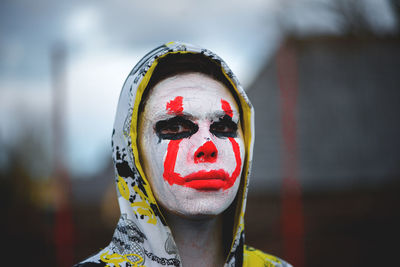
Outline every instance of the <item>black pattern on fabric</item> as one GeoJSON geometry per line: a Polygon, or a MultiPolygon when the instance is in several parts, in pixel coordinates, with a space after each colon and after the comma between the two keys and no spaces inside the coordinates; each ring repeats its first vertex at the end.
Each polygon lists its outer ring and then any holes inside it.
{"type": "Polygon", "coordinates": [[[161,223],[165,226],[167,226],[167,224],[164,218],[161,214],[160,210],[159,209],[156,204],[151,203],[150,206],[156,216],[160,219],[161,223]]]}
{"type": "Polygon", "coordinates": [[[120,219],[118,223],[110,244],[110,247],[114,253],[117,253],[122,255],[133,254],[137,255],[142,258],[138,258],[137,256],[127,256],[128,259],[133,262],[137,262],[145,258],[145,254],[142,245],[145,239],[147,239],[145,235],[133,221],[128,219],[126,214],[122,214],[120,219]]]}
{"type": "Polygon", "coordinates": [[[150,252],[145,249],[145,253],[148,258],[153,261],[164,266],[166,265],[179,266],[180,266],[180,262],[178,259],[174,258],[166,259],[168,258],[159,257],[155,255],[151,252],[150,252]]]}
{"type": "Polygon", "coordinates": [[[241,267],[243,264],[243,258],[244,238],[244,231],[241,231],[240,233],[240,237],[235,239],[234,242],[232,250],[231,250],[227,260],[228,266],[233,267],[241,267]]]}
{"type": "Polygon", "coordinates": [[[242,267],[243,263],[243,257],[244,239],[244,231],[242,231],[240,235],[239,243],[235,251],[235,266],[238,267],[242,267]]]}
{"type": "MultiPolygon", "coordinates": [[[[144,187],[146,184],[145,182],[139,174],[136,168],[131,168],[127,159],[125,158],[129,155],[125,147],[121,149],[119,146],[116,146],[115,151],[115,157],[114,164],[117,171],[118,175],[124,179],[125,179],[127,183],[129,178],[133,179],[133,184],[136,184],[146,197],[148,196],[146,191],[144,187]]],[[[118,177],[116,177],[116,180],[118,180],[118,177]]]]}

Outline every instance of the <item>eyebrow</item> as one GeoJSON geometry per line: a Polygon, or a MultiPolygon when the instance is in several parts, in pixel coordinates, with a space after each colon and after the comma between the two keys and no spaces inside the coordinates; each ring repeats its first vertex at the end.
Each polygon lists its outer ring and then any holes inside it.
{"type": "Polygon", "coordinates": [[[169,113],[165,110],[161,110],[159,111],[154,114],[153,119],[155,121],[167,120],[176,117],[181,117],[184,119],[192,120],[197,118],[196,117],[191,114],[184,111],[182,113],[178,114],[173,114],[169,113]]]}
{"type": "MultiPolygon", "coordinates": [[[[181,114],[171,114],[164,110],[159,110],[161,111],[156,112],[151,120],[156,121],[167,120],[177,116],[190,120],[195,120],[199,118],[199,114],[194,114],[183,111],[181,114]]],[[[220,111],[216,111],[206,114],[206,118],[210,120],[214,120],[218,118],[221,118],[228,114],[221,110],[220,111]]],[[[237,123],[237,122],[240,118],[239,114],[236,110],[232,110],[233,115],[232,117],[233,121],[237,123]]]]}
{"type": "MultiPolygon", "coordinates": [[[[222,118],[226,116],[228,116],[225,111],[221,111],[216,111],[212,113],[207,115],[207,118],[212,119],[218,118],[222,118]]],[[[240,117],[238,112],[236,110],[232,110],[232,114],[233,116],[231,117],[233,122],[234,121],[236,121],[236,123],[237,123],[236,119],[234,120],[232,119],[235,118],[237,118],[238,121],[240,117]]]]}

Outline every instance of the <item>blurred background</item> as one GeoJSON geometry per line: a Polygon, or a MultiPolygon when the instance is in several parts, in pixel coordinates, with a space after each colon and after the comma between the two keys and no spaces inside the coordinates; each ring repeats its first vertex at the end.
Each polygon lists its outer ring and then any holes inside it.
{"type": "Polygon", "coordinates": [[[0,6],[0,203],[3,215],[0,224],[2,239],[6,246],[2,264],[38,266],[70,266],[108,244],[119,216],[111,154],[111,132],[119,93],[125,78],[139,59],[150,50],[166,41],[177,40],[197,44],[215,52],[225,60],[245,87],[256,111],[256,143],[246,216],[246,240],[248,244],[288,260],[295,266],[371,266],[396,265],[399,238],[400,130],[398,119],[400,112],[400,0],[295,0],[147,1],[125,0],[99,1],[1,0],[0,6]]]}

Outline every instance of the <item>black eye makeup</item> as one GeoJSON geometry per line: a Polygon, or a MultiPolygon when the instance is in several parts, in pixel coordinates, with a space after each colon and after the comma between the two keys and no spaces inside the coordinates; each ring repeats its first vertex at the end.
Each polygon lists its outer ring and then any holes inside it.
{"type": "Polygon", "coordinates": [[[182,116],[177,116],[170,119],[159,121],[155,124],[155,129],[157,136],[161,139],[173,140],[177,140],[189,137],[198,131],[198,126],[190,120],[182,116]]]}
{"type": "Polygon", "coordinates": [[[216,136],[221,138],[228,137],[237,137],[237,131],[238,127],[236,123],[232,121],[231,117],[227,115],[223,116],[225,117],[220,118],[220,120],[212,123],[210,126],[210,132],[216,136]]]}

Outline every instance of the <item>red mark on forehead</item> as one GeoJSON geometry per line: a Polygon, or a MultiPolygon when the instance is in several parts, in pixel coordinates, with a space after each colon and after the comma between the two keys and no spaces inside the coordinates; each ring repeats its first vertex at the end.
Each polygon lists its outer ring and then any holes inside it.
{"type": "Polygon", "coordinates": [[[173,115],[171,114],[178,115],[182,115],[183,109],[183,98],[182,96],[178,96],[174,99],[172,100],[167,103],[166,106],[167,113],[173,115]]]}
{"type": "Polygon", "coordinates": [[[231,107],[229,103],[230,102],[224,101],[226,100],[221,99],[221,104],[222,108],[226,115],[230,116],[231,117],[233,116],[233,112],[231,107]]]}

